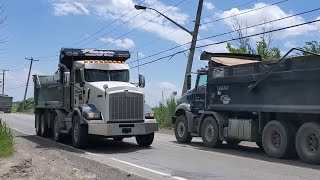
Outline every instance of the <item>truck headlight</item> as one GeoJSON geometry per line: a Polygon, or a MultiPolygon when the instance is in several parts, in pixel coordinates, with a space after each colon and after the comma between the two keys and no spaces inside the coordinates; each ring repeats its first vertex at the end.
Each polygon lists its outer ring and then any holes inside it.
{"type": "Polygon", "coordinates": [[[90,112],[86,113],[87,117],[85,118],[89,120],[90,118],[90,120],[101,119],[101,114],[99,113],[90,112]]]}
{"type": "Polygon", "coordinates": [[[150,119],[150,118],[154,118],[154,113],[152,112],[148,113],[145,113],[145,118],[150,119]]]}
{"type": "Polygon", "coordinates": [[[82,106],[81,104],[81,109],[83,116],[84,119],[89,120],[102,120],[102,117],[101,112],[98,111],[96,107],[92,104],[83,104],[82,106]]]}

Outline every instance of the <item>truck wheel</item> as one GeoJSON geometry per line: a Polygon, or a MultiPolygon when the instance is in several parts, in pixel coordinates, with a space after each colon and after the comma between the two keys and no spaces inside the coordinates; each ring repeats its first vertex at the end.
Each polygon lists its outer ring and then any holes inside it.
{"type": "Polygon", "coordinates": [[[58,142],[60,139],[60,132],[59,121],[59,117],[57,113],[54,114],[53,125],[53,135],[54,141],[58,142]]]}
{"type": "Polygon", "coordinates": [[[88,145],[88,126],[86,125],[80,124],[80,119],[77,115],[73,117],[72,135],[72,143],[75,148],[82,149],[87,147],[88,145]]]}
{"type": "Polygon", "coordinates": [[[293,156],[295,154],[294,147],[294,141],[295,133],[294,128],[296,127],[291,126],[289,123],[277,121],[278,120],[274,120],[272,121],[271,121],[264,127],[262,135],[262,142],[263,148],[266,153],[269,157],[278,158],[285,158],[293,156]]]}
{"type": "Polygon", "coordinates": [[[136,140],[139,146],[147,147],[151,145],[153,143],[154,137],[154,133],[149,133],[151,134],[141,135],[136,136],[136,140]]]}
{"type": "Polygon", "coordinates": [[[41,136],[44,137],[48,137],[49,132],[48,123],[46,117],[46,113],[42,113],[41,118],[40,128],[41,126],[40,130],[41,128],[41,136]]]}
{"type": "Polygon", "coordinates": [[[219,138],[219,129],[217,121],[212,117],[210,116],[206,118],[205,119],[201,127],[201,135],[203,142],[206,147],[210,147],[211,148],[219,146],[222,142],[219,138]]]}
{"type": "Polygon", "coordinates": [[[175,124],[175,128],[174,128],[176,140],[180,143],[190,143],[192,139],[192,137],[188,131],[188,124],[185,115],[180,115],[177,119],[175,124]]]}
{"type": "Polygon", "coordinates": [[[296,141],[295,139],[296,144],[296,148],[298,155],[303,162],[314,164],[320,164],[320,125],[317,123],[313,122],[309,122],[302,125],[299,129],[296,135],[296,141]]]}
{"type": "Polygon", "coordinates": [[[36,133],[39,137],[41,134],[41,113],[39,112],[38,111],[35,115],[35,125],[36,133]]]}

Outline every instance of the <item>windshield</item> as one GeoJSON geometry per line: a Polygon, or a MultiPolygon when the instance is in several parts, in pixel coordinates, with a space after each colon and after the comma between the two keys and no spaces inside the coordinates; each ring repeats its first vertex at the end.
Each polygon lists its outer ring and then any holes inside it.
{"type": "Polygon", "coordinates": [[[89,82],[108,81],[114,81],[129,82],[129,71],[127,70],[105,70],[89,69],[85,69],[84,74],[85,77],[85,81],[89,82]]]}

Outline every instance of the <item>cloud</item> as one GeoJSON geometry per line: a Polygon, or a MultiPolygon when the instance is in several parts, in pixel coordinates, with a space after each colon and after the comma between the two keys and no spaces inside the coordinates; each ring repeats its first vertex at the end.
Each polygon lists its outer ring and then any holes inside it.
{"type": "MultiPolygon", "coordinates": [[[[54,0],[53,7],[54,5],[54,13],[57,15],[73,15],[90,14],[88,13],[94,14],[107,20],[114,20],[120,18],[119,22],[125,22],[134,17],[134,20],[130,20],[126,25],[129,29],[138,28],[140,30],[148,32],[160,37],[161,36],[165,36],[164,39],[172,41],[178,44],[183,44],[192,40],[190,34],[189,34],[175,26],[170,22],[166,19],[165,19],[155,12],[150,10],[142,11],[132,10],[135,4],[133,0],[112,0],[114,1],[98,0],[93,1],[91,0],[54,0]],[[125,16],[122,15],[129,11],[131,12],[125,16]],[[170,35],[166,35],[170,33],[170,35]]],[[[143,5],[156,7],[160,12],[164,13],[178,23],[182,25],[186,25],[189,20],[189,15],[181,12],[179,8],[177,7],[165,5],[165,4],[159,1],[155,4],[156,0],[146,0],[143,5]]]]}
{"type": "Polygon", "coordinates": [[[203,5],[207,10],[211,10],[215,8],[214,4],[210,2],[204,2],[203,5]]]}
{"type": "MultiPolygon", "coordinates": [[[[269,5],[264,3],[256,3],[253,8],[240,10],[236,8],[230,9],[232,10],[225,11],[219,14],[220,18],[225,18],[224,23],[228,25],[232,30],[234,23],[234,18],[226,18],[232,16],[240,15],[236,17],[236,19],[243,27],[250,26],[273,20],[274,20],[288,16],[293,15],[292,13],[287,13],[279,7],[275,5],[265,8],[262,10],[252,11],[252,10],[263,7],[269,5]],[[240,14],[242,13],[246,13],[244,14],[240,14]]],[[[298,27],[287,29],[282,31],[276,32],[274,38],[279,38],[277,39],[285,38],[290,36],[303,35],[307,34],[312,31],[319,29],[315,24],[309,24],[311,25],[306,25],[298,27]]],[[[306,22],[302,16],[297,16],[283,20],[274,22],[266,25],[267,29],[276,29],[306,22]]],[[[247,30],[248,35],[258,33],[262,31],[262,27],[254,27],[247,30]]]]}
{"type": "Polygon", "coordinates": [[[85,14],[83,15],[87,15],[91,12],[85,7],[85,5],[79,2],[74,2],[72,3],[66,2],[62,3],[55,3],[53,4],[54,8],[54,14],[58,16],[68,15],[69,14],[78,15],[85,14]]]}
{"type": "Polygon", "coordinates": [[[169,82],[163,81],[165,82],[160,82],[158,85],[158,87],[162,90],[177,90],[177,87],[173,84],[169,82]]]}
{"type": "Polygon", "coordinates": [[[171,97],[173,91],[177,91],[178,92],[178,96],[175,97],[178,98],[179,98],[182,89],[180,86],[178,87],[171,82],[166,81],[156,82],[149,81],[146,83],[146,87],[144,89],[146,99],[146,103],[152,106],[153,107],[157,105],[162,99],[162,94],[164,99],[165,100],[171,97]]]}
{"type": "Polygon", "coordinates": [[[299,46],[295,43],[297,42],[291,41],[287,41],[284,43],[284,47],[289,48],[295,48],[299,46]]]}
{"type": "Polygon", "coordinates": [[[122,39],[116,39],[112,38],[108,37],[110,38],[100,38],[101,41],[105,43],[110,43],[122,48],[126,49],[130,49],[130,48],[134,47],[135,44],[133,40],[128,38],[122,39]]]}

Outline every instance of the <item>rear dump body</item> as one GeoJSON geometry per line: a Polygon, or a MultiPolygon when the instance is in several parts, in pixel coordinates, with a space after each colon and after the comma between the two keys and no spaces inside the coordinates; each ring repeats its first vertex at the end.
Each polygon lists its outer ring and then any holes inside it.
{"type": "Polygon", "coordinates": [[[4,112],[5,113],[11,113],[12,105],[12,97],[11,97],[7,95],[0,95],[0,111],[4,112]]]}
{"type": "Polygon", "coordinates": [[[275,61],[261,61],[261,56],[220,53],[202,53],[201,59],[210,61],[207,68],[197,72],[196,87],[184,95],[181,104],[177,107],[175,115],[172,120],[175,125],[175,135],[178,142],[189,143],[194,136],[201,136],[205,147],[219,147],[223,141],[230,145],[236,145],[243,141],[255,142],[269,157],[278,158],[291,158],[298,155],[302,161],[314,164],[320,164],[320,59],[320,55],[293,48],[282,59],[275,61]],[[313,55],[284,58],[294,50],[299,50],[313,55]]]}
{"type": "Polygon", "coordinates": [[[207,92],[207,109],[215,111],[236,111],[259,112],[302,113],[320,113],[320,57],[311,55],[305,56],[289,58],[276,65],[276,62],[259,62],[233,66],[223,66],[215,67],[215,63],[212,61],[209,62],[209,66],[207,92]],[[253,88],[257,81],[262,81],[253,88]],[[266,74],[274,66],[273,70],[266,74]]]}

